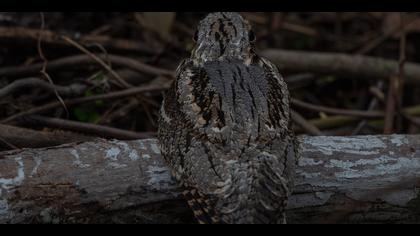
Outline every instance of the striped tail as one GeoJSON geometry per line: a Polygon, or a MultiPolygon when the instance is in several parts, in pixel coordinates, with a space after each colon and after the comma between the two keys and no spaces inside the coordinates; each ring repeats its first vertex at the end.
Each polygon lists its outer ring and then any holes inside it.
{"type": "Polygon", "coordinates": [[[187,202],[199,224],[223,224],[223,223],[218,215],[215,211],[211,200],[203,194],[194,188],[189,187],[185,187],[183,194],[187,202]]]}

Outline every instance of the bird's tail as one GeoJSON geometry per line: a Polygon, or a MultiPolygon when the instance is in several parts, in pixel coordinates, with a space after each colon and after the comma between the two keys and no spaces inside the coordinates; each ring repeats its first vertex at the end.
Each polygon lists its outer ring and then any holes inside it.
{"type": "Polygon", "coordinates": [[[220,218],[216,212],[213,206],[214,205],[210,199],[210,198],[200,193],[197,189],[189,187],[185,187],[183,194],[185,198],[195,217],[200,224],[223,224],[220,218]]]}

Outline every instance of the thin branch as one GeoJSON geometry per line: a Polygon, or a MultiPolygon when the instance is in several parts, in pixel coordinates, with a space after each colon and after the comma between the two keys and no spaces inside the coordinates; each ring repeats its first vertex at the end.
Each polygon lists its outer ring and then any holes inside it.
{"type": "Polygon", "coordinates": [[[115,119],[122,117],[125,117],[131,110],[139,107],[140,105],[140,101],[137,99],[131,99],[130,101],[120,108],[117,109],[111,113],[107,114],[105,114],[99,122],[101,124],[110,123],[115,119]]]}
{"type": "Polygon", "coordinates": [[[303,130],[312,135],[319,136],[323,136],[324,134],[315,126],[309,122],[302,116],[298,113],[292,110],[292,113],[291,111],[293,121],[303,129],[303,130]]]}
{"type": "Polygon", "coordinates": [[[21,149],[18,147],[6,140],[1,137],[0,138],[0,142],[5,144],[7,146],[12,149],[21,149]]]}
{"type": "Polygon", "coordinates": [[[291,99],[291,104],[294,106],[318,112],[323,112],[331,114],[349,116],[372,119],[385,117],[383,112],[375,111],[364,111],[360,110],[342,109],[333,108],[322,106],[312,104],[301,101],[297,99],[291,99]]]}
{"type": "Polygon", "coordinates": [[[94,139],[94,138],[87,136],[70,132],[63,132],[53,131],[55,132],[40,131],[24,128],[7,125],[0,124],[0,139],[10,144],[8,146],[13,149],[26,148],[34,148],[49,147],[68,143],[72,143],[84,141],[89,141],[94,139]]]}
{"type": "MultiPolygon", "coordinates": [[[[37,43],[36,42],[41,34],[43,42],[53,46],[57,46],[68,47],[67,43],[60,40],[60,35],[54,32],[49,30],[45,30],[41,31],[38,29],[29,28],[25,27],[6,27],[0,26],[0,39],[3,41],[12,41],[15,43],[23,42],[26,45],[31,42],[37,43]]],[[[147,54],[148,55],[152,55],[156,53],[155,49],[137,40],[137,41],[127,39],[117,38],[113,38],[106,35],[87,35],[77,39],[78,44],[79,43],[87,44],[92,43],[96,43],[100,44],[109,49],[116,51],[132,52],[137,53],[141,53],[141,55],[147,54]]],[[[73,40],[77,40],[74,37],[73,40]]]]}
{"type": "Polygon", "coordinates": [[[398,80],[399,78],[397,89],[397,106],[396,108],[398,112],[397,122],[397,126],[398,130],[402,130],[402,110],[404,93],[405,75],[404,71],[406,60],[406,31],[405,14],[404,12],[400,12],[401,33],[400,38],[400,47],[399,49],[400,53],[399,57],[399,61],[398,80]]]}
{"type": "MultiPolygon", "coordinates": [[[[160,75],[164,76],[173,77],[175,72],[168,70],[159,68],[149,65],[143,63],[139,61],[134,59],[116,55],[109,54],[108,57],[104,54],[95,54],[99,59],[105,60],[108,58],[111,63],[115,66],[125,67],[136,71],[156,76],[160,75]]],[[[77,66],[85,66],[98,63],[88,55],[82,54],[84,55],[80,55],[65,57],[50,61],[47,67],[49,71],[60,70],[64,68],[73,68],[77,66]]],[[[42,67],[42,63],[35,64],[26,66],[17,66],[0,68],[0,76],[7,77],[21,77],[30,75],[38,73],[42,67]]]]}
{"type": "MultiPolygon", "coordinates": [[[[121,91],[104,94],[86,97],[83,97],[69,100],[65,100],[65,102],[68,107],[83,103],[93,102],[99,100],[103,100],[121,98],[125,97],[134,96],[141,93],[148,92],[161,91],[167,89],[169,86],[169,84],[164,84],[162,85],[150,85],[138,87],[133,88],[121,91]]],[[[42,106],[33,108],[19,113],[11,116],[5,119],[0,121],[0,123],[7,123],[24,116],[35,114],[39,114],[50,110],[59,107],[60,103],[54,102],[42,106]]]]}
{"type": "MultiPolygon", "coordinates": [[[[297,51],[274,49],[269,49],[261,52],[261,55],[269,59],[278,66],[281,71],[298,72],[312,73],[334,75],[339,75],[338,79],[346,78],[363,79],[387,79],[397,71],[399,66],[398,61],[375,57],[337,53],[308,52],[304,51],[297,51]]],[[[420,83],[420,64],[414,63],[405,63],[404,69],[405,77],[405,81],[408,83],[420,83]]]]}
{"type": "Polygon", "coordinates": [[[33,116],[26,117],[25,120],[33,124],[43,125],[48,127],[61,129],[65,130],[74,131],[86,134],[93,135],[105,138],[111,138],[125,140],[144,139],[153,137],[152,133],[141,133],[125,130],[94,124],[80,122],[54,118],[45,117],[36,115],[31,115],[33,116]]]}
{"type": "Polygon", "coordinates": [[[86,91],[87,87],[86,85],[78,84],[74,84],[67,86],[61,86],[52,84],[38,78],[26,78],[24,79],[16,80],[11,83],[3,88],[0,88],[0,99],[4,97],[12,94],[24,88],[30,87],[39,89],[40,88],[46,91],[51,92],[56,92],[63,96],[70,96],[81,95],[86,91]]]}
{"type": "MultiPolygon", "coordinates": [[[[325,118],[321,118],[309,120],[310,123],[314,125],[318,128],[321,129],[325,129],[343,126],[347,125],[352,124],[361,120],[361,118],[357,117],[345,116],[339,115],[337,116],[330,116],[325,118]]],[[[407,114],[413,116],[419,116],[420,114],[420,105],[419,105],[417,106],[416,106],[405,108],[402,111],[407,114]]],[[[372,120],[368,122],[370,124],[377,122],[377,120],[372,120]]]]}
{"type": "MultiPolygon", "coordinates": [[[[361,121],[360,121],[356,128],[355,129],[352,133],[352,135],[356,135],[360,133],[366,125],[369,122],[365,119],[361,121]]],[[[378,103],[378,99],[375,95],[371,100],[369,104],[368,111],[372,111],[373,110],[377,107],[378,103]]],[[[375,89],[370,89],[370,91],[374,90],[375,91],[381,91],[383,87],[383,81],[379,81],[375,89]]]]}
{"type": "MultiPolygon", "coordinates": [[[[78,49],[82,52],[86,54],[90,57],[100,65],[106,70],[113,75],[118,82],[123,86],[126,88],[129,88],[133,87],[133,86],[129,84],[118,74],[108,65],[100,58],[94,54],[89,51],[81,45],[76,42],[68,37],[64,36],[61,37],[61,38],[78,49]]],[[[107,57],[108,59],[108,54],[104,54],[106,59],[107,57]]]]}
{"type": "MultiPolygon", "coordinates": [[[[400,13],[401,23],[400,27],[401,31],[400,42],[400,53],[398,65],[398,69],[397,76],[390,76],[390,82],[387,96],[386,115],[385,121],[384,134],[390,134],[394,132],[394,122],[396,118],[396,114],[401,114],[402,98],[404,78],[405,73],[404,72],[405,61],[406,41],[405,26],[403,17],[403,13],[400,13]]],[[[401,118],[402,117],[398,118],[399,127],[400,127],[401,118]]]]}
{"type": "MultiPolygon", "coordinates": [[[[47,74],[47,69],[48,61],[43,52],[42,47],[42,34],[40,34],[38,38],[37,44],[37,48],[39,55],[42,60],[43,61],[42,66],[40,73],[48,80],[51,85],[53,85],[54,93],[59,101],[62,105],[67,115],[68,116],[69,116],[69,112],[62,98],[57,91],[56,89],[55,91],[55,85],[52,79],[48,73],[47,74]]],[[[41,31],[44,31],[45,29],[45,18],[43,12],[40,12],[41,22],[41,31]]]]}
{"type": "Polygon", "coordinates": [[[415,117],[410,115],[404,114],[403,116],[410,122],[416,126],[420,128],[420,118],[415,117]]]}
{"type": "MultiPolygon", "coordinates": [[[[398,32],[401,31],[401,25],[399,25],[394,28],[386,32],[375,39],[373,40],[369,40],[369,43],[367,44],[356,52],[356,54],[364,54],[368,53],[383,43],[393,35],[398,32]]],[[[419,18],[416,16],[404,22],[401,23],[405,25],[402,27],[405,27],[418,20],[419,18]]]]}

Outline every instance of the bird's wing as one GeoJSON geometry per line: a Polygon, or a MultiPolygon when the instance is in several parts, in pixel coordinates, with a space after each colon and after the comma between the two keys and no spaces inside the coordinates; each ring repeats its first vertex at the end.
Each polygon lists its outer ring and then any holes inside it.
{"type": "Polygon", "coordinates": [[[200,107],[204,107],[209,101],[205,91],[205,84],[199,84],[205,80],[205,75],[188,61],[184,61],[177,69],[177,75],[176,79],[168,91],[165,97],[160,111],[158,136],[160,143],[162,155],[170,167],[174,175],[184,188],[183,194],[198,221],[207,224],[221,223],[220,218],[214,210],[214,199],[199,189],[203,189],[197,186],[196,170],[192,165],[196,162],[201,162],[201,165],[210,165],[205,153],[202,155],[196,154],[197,157],[191,154],[205,150],[201,143],[193,140],[201,139],[202,135],[198,130],[200,126],[205,125],[207,118],[200,107]],[[196,161],[191,159],[196,157],[196,161]]]}
{"type": "Polygon", "coordinates": [[[292,124],[291,120],[291,116],[289,108],[290,104],[290,96],[287,85],[284,79],[279,72],[278,67],[268,60],[264,58],[260,58],[259,64],[263,67],[266,72],[267,85],[268,85],[267,99],[269,102],[269,114],[271,121],[281,129],[290,129],[292,124]]]}
{"type": "MultiPolygon", "coordinates": [[[[280,132],[284,134],[284,138],[280,138],[281,143],[274,146],[283,146],[281,151],[284,151],[285,155],[284,164],[284,175],[294,177],[294,169],[301,155],[300,142],[293,131],[293,123],[290,110],[290,95],[285,81],[279,72],[278,67],[267,59],[260,58],[260,65],[264,68],[267,73],[268,89],[268,98],[271,102],[269,112],[271,117],[275,117],[274,121],[278,121],[280,132]]],[[[292,189],[293,185],[293,178],[291,178],[287,188],[292,189]]]]}

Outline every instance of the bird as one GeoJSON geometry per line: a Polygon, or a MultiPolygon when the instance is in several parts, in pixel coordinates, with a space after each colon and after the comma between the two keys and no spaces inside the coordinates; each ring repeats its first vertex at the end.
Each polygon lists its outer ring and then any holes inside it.
{"type": "Polygon", "coordinates": [[[257,54],[255,47],[256,37],[249,22],[238,13],[232,12],[217,12],[209,14],[200,21],[193,38],[194,44],[190,57],[184,59],[176,70],[176,78],[164,96],[159,115],[158,139],[162,155],[173,175],[183,188],[183,194],[199,224],[286,224],[286,207],[293,188],[295,166],[300,154],[299,142],[293,131],[290,107],[290,95],[286,84],[278,69],[273,63],[257,54]]]}

